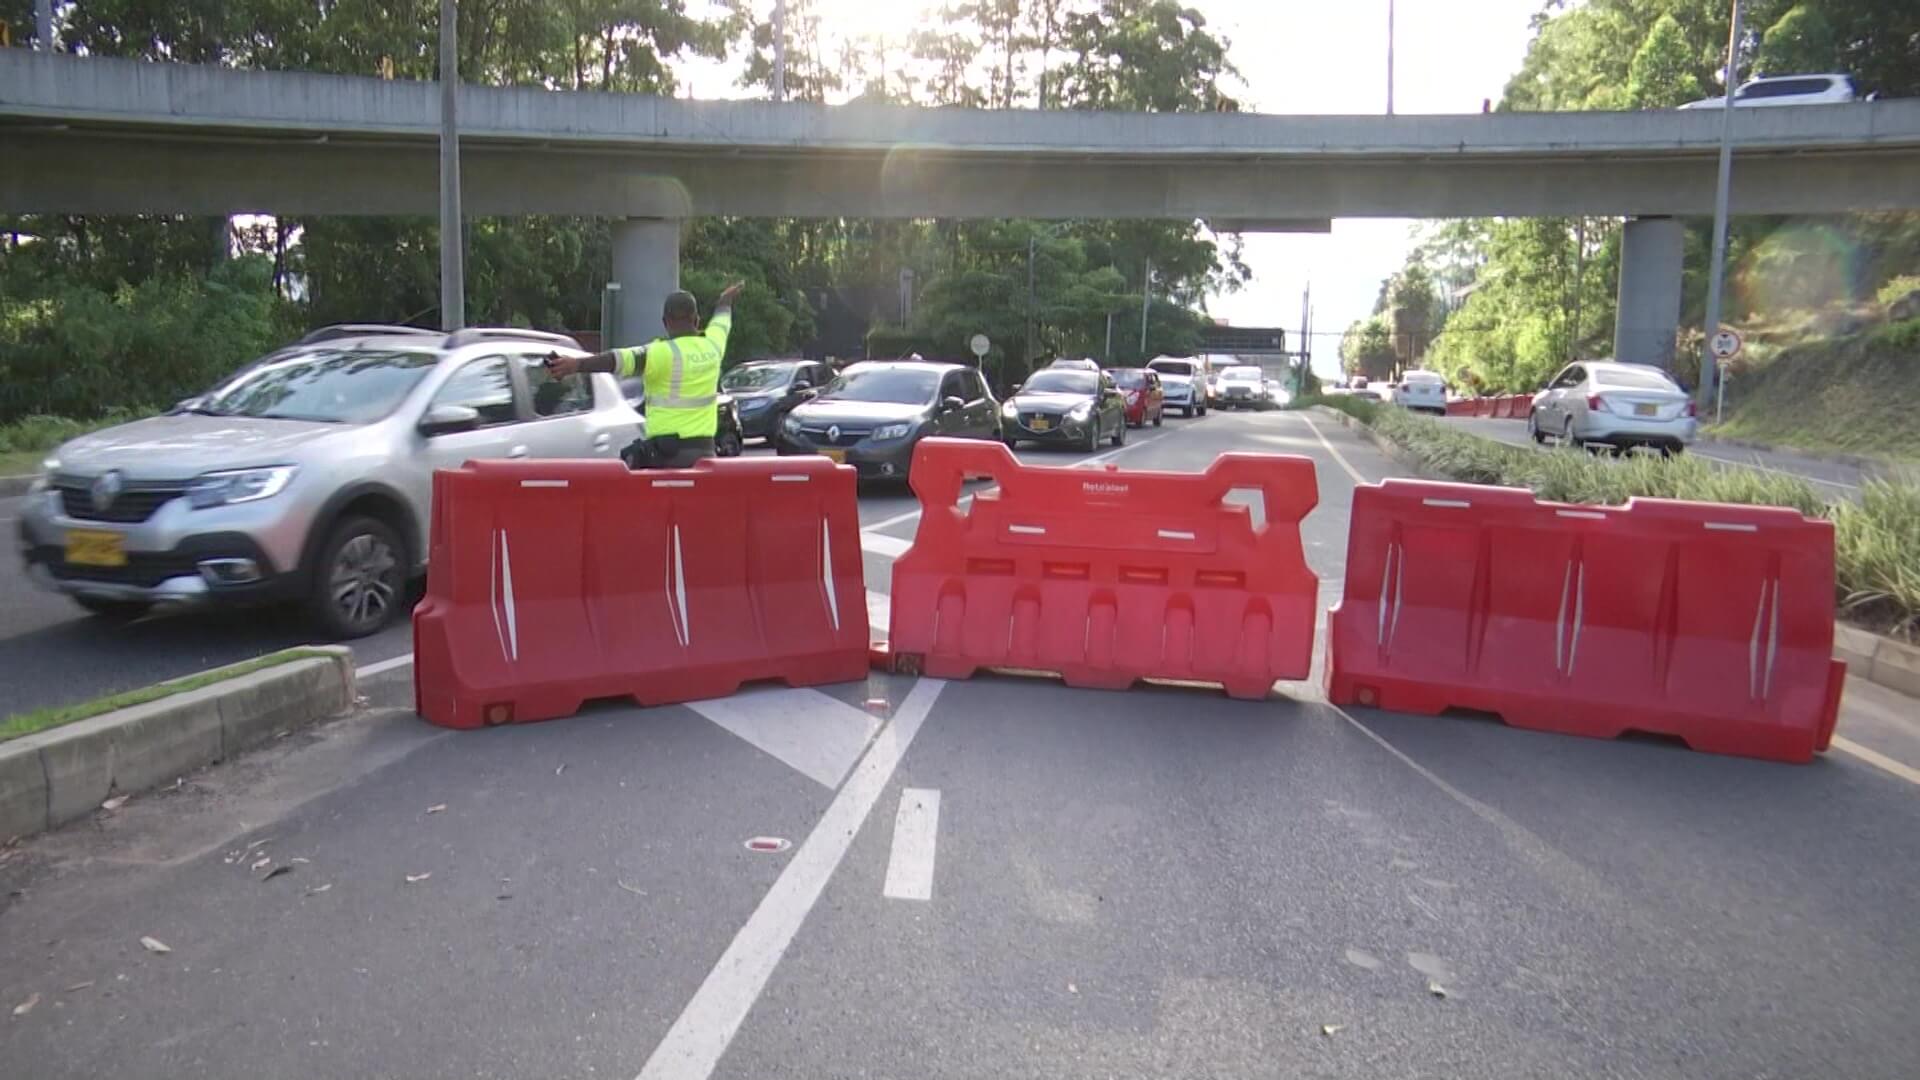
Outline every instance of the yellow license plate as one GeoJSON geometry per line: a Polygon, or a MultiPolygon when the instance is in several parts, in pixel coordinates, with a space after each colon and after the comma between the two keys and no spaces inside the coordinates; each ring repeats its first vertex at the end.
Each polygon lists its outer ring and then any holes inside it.
{"type": "Polygon", "coordinates": [[[831,449],[825,449],[818,452],[836,464],[844,464],[847,456],[845,450],[831,449]]]}
{"type": "Polygon", "coordinates": [[[1044,431],[1049,430],[1052,425],[1051,421],[1048,417],[1038,416],[1032,420],[1031,425],[1032,430],[1039,431],[1044,431]]]}
{"type": "Polygon", "coordinates": [[[1635,416],[1648,417],[1657,415],[1657,406],[1652,404],[1637,404],[1635,407],[1635,416]]]}
{"type": "Polygon", "coordinates": [[[68,564],[104,567],[121,567],[127,565],[127,558],[124,547],[124,538],[118,533],[93,530],[68,530],[65,539],[65,559],[68,564]]]}

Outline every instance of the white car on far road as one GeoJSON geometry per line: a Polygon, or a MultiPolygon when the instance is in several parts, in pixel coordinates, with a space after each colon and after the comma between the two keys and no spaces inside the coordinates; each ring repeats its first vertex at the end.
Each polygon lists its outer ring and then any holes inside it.
{"type": "Polygon", "coordinates": [[[1619,451],[1641,446],[1660,449],[1665,454],[1680,453],[1697,435],[1696,409],[1690,397],[1664,371],[1650,366],[1593,360],[1566,366],[1534,399],[1528,430],[1534,441],[1541,444],[1551,437],[1571,446],[1607,446],[1619,451]]]}
{"type": "MultiPolygon", "coordinates": [[[[1818,105],[1851,103],[1858,98],[1850,76],[1843,74],[1808,74],[1763,77],[1754,79],[1742,85],[1734,94],[1735,107],[1818,105]]],[[[1681,105],[1680,109],[1711,109],[1725,107],[1725,97],[1714,97],[1681,105]]]]}
{"type": "Polygon", "coordinates": [[[1399,383],[1393,388],[1392,397],[1393,403],[1413,411],[1422,411],[1445,416],[1446,409],[1446,386],[1444,378],[1435,372],[1419,370],[1405,372],[1399,383]]]}

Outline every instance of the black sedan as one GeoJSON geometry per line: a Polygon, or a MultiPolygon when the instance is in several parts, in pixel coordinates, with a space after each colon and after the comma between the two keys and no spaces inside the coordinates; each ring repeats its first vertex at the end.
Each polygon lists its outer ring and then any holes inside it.
{"type": "Polygon", "coordinates": [[[775,441],[779,455],[816,453],[855,467],[862,479],[906,479],[914,447],[922,437],[939,436],[993,440],[1002,437],[998,407],[977,370],[959,365],[921,362],[867,362],[849,368],[811,400],[794,407],[783,421],[775,441]]]}
{"type": "Polygon", "coordinates": [[[766,360],[748,362],[727,370],[721,379],[720,390],[734,396],[745,438],[773,438],[790,409],[810,399],[833,378],[834,373],[828,365],[801,360],[766,360]]]}
{"type": "Polygon", "coordinates": [[[1061,443],[1092,451],[1104,437],[1115,446],[1124,445],[1127,429],[1125,397],[1109,375],[1101,371],[1052,368],[1035,373],[1003,406],[1005,441],[1012,447],[1022,442],[1061,443]]]}

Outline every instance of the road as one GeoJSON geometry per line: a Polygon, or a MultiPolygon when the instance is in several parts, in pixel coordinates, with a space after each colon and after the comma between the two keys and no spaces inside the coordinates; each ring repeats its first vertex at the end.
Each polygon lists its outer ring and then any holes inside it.
{"type": "MultiPolygon", "coordinates": [[[[376,707],[17,848],[0,863],[0,1006],[35,1005],[0,1023],[0,1076],[753,1078],[932,1077],[1911,1077],[1920,1071],[1920,1030],[1910,1020],[1920,965],[1911,901],[1920,889],[1920,744],[1911,701],[1852,682],[1840,734],[1893,760],[1892,770],[1840,751],[1804,768],[1706,756],[1651,742],[1603,742],[1517,732],[1490,721],[1334,710],[1303,684],[1260,704],[1171,687],[1106,694],[1004,675],[947,683],[888,675],[823,691],[769,690],[729,702],[646,710],[604,705],[570,720],[457,734],[426,727],[406,709],[411,669],[399,664],[363,683],[376,707]],[[745,849],[758,835],[791,841],[780,854],[745,849]]],[[[1173,424],[1114,459],[1128,467],[1196,470],[1226,448],[1302,453],[1316,462],[1321,504],[1302,526],[1325,595],[1338,594],[1353,486],[1396,474],[1371,445],[1328,421],[1278,412],[1173,424]]],[[[887,538],[911,535],[900,501],[866,505],[869,589],[886,591],[887,538]]]]}
{"type": "MultiPolygon", "coordinates": [[[[1829,501],[1855,497],[1872,474],[1855,465],[1782,450],[1758,450],[1702,440],[1689,446],[1688,453],[1728,466],[1797,477],[1809,482],[1829,501]]],[[[1531,445],[1527,422],[1486,418],[1448,417],[1445,422],[1485,437],[1520,446],[1531,445]]]]}

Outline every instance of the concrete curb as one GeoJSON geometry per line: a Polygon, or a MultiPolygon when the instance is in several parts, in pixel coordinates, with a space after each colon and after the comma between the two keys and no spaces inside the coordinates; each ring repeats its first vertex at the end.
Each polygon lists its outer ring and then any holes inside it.
{"type": "Polygon", "coordinates": [[[284,732],[348,712],[355,701],[354,665],[350,650],[340,645],[319,649],[330,655],[296,660],[194,690],[0,743],[0,841],[43,831],[88,815],[113,794],[129,794],[156,787],[196,768],[224,760],[284,732]]]}
{"type": "Polygon", "coordinates": [[[1888,467],[1887,461],[1857,454],[1808,450],[1796,447],[1778,445],[1702,432],[1696,441],[1728,447],[1795,455],[1806,459],[1846,465],[1871,473],[1888,467]]]}
{"type": "MultiPolygon", "coordinates": [[[[1903,694],[1920,698],[1920,647],[1837,622],[1835,622],[1834,655],[1847,663],[1850,674],[1903,694]]],[[[1424,478],[1445,480],[1420,469],[1404,451],[1366,425],[1340,411],[1315,405],[1316,410],[1355,430],[1374,443],[1387,457],[1424,478]]]]}
{"type": "Polygon", "coordinates": [[[36,478],[35,476],[0,476],[0,497],[8,497],[26,494],[36,478]]]}

